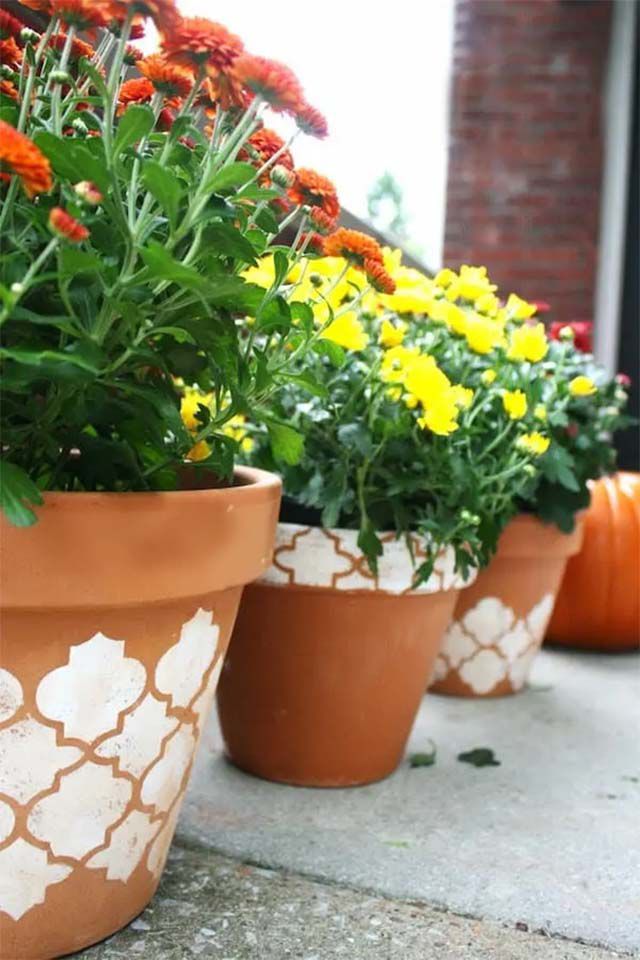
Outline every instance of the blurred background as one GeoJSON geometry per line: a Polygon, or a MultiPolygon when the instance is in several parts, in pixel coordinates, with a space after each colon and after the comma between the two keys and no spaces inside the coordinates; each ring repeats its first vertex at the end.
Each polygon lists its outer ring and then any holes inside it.
{"type": "MultiPolygon", "coordinates": [[[[593,322],[593,350],[610,373],[621,372],[630,377],[631,414],[639,416],[639,306],[638,87],[639,10],[637,0],[399,0],[383,7],[364,0],[323,0],[310,11],[296,0],[272,0],[268,5],[224,0],[178,0],[183,14],[214,17],[243,38],[248,51],[285,61],[301,78],[309,100],[328,116],[331,136],[324,142],[302,137],[295,144],[296,162],[329,176],[337,183],[346,225],[375,229],[387,242],[403,247],[409,261],[432,272],[442,265],[484,264],[501,289],[547,305],[546,322],[593,322]]],[[[639,432],[632,428],[619,436],[620,462],[625,468],[640,469],[639,432]]],[[[158,39],[150,34],[141,45],[153,50],[158,39]]],[[[287,120],[275,119],[273,125],[285,134],[287,120]]]]}

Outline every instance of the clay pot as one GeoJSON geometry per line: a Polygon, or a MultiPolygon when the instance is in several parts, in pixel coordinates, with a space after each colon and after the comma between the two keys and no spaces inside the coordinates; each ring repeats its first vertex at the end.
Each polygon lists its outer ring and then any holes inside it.
{"type": "Polygon", "coordinates": [[[241,769],[265,779],[303,786],[342,787],[374,782],[391,774],[400,761],[445,628],[451,616],[460,583],[453,570],[453,556],[448,552],[440,557],[430,581],[412,592],[414,569],[406,544],[387,534],[378,576],[374,578],[356,544],[357,531],[324,529],[287,523],[279,525],[273,566],[263,579],[246,590],[218,691],[218,710],[228,757],[241,769]]]}
{"type": "Polygon", "coordinates": [[[640,644],[640,473],[620,472],[615,475],[601,478],[591,484],[591,504],[584,517],[584,539],[581,551],[569,560],[547,635],[551,643],[607,652],[638,651],[640,644]]]}
{"type": "Polygon", "coordinates": [[[572,534],[565,534],[531,516],[522,515],[514,519],[505,530],[499,542],[497,552],[488,567],[480,572],[474,584],[459,596],[454,619],[445,634],[441,650],[436,660],[431,690],[438,693],[470,697],[492,697],[515,693],[521,690],[526,682],[531,664],[542,643],[568,559],[579,550],[582,538],[582,525],[580,521],[572,534]]]}
{"type": "Polygon", "coordinates": [[[233,488],[162,493],[47,493],[36,525],[20,530],[3,521],[0,533],[2,573],[1,612],[3,632],[0,665],[0,959],[5,960],[48,960],[80,949],[106,937],[140,913],[155,892],[164,865],[199,738],[210,706],[244,584],[262,573],[270,561],[280,496],[280,480],[264,472],[242,469],[233,488]]]}

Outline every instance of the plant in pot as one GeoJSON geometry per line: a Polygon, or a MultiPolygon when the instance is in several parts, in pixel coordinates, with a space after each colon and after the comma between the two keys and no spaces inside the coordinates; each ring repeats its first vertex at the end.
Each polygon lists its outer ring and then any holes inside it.
{"type": "MultiPolygon", "coordinates": [[[[477,567],[487,562],[500,532],[515,511],[515,495],[528,491],[536,473],[535,457],[506,430],[483,452],[489,427],[486,399],[493,391],[461,356],[459,377],[446,376],[431,342],[417,329],[389,320],[387,303],[419,301],[424,291],[402,289],[385,268],[382,251],[372,239],[340,229],[322,241],[327,255],[302,264],[297,286],[315,304],[314,313],[322,331],[297,379],[279,394],[279,414],[305,438],[302,458],[282,469],[285,494],[273,565],[246,593],[218,689],[218,708],[227,753],[240,768],[265,778],[308,786],[346,786],[374,781],[390,774],[399,762],[460,589],[471,581],[477,567]]],[[[274,467],[272,454],[262,431],[256,430],[252,463],[274,467]]],[[[397,274],[391,254],[386,263],[397,274]]]]}
{"type": "Polygon", "coordinates": [[[286,144],[263,125],[269,109],[288,114],[299,128],[324,136],[325,120],[305,102],[298,82],[285,66],[243,53],[242,41],[217,23],[180,17],[172,0],[121,2],[40,1],[29,4],[50,15],[41,37],[4,11],[1,31],[13,35],[14,60],[3,71],[0,95],[1,287],[2,444],[1,473],[2,646],[0,668],[0,956],[5,959],[57,957],[103,938],[141,911],[157,887],[203,724],[212,699],[243,587],[269,566],[280,498],[279,478],[252,468],[233,469],[242,440],[238,420],[267,423],[273,444],[291,456],[298,435],[271,414],[273,395],[296,371],[312,331],[296,321],[305,304],[290,302],[284,278],[302,251],[278,246],[273,239],[287,218],[308,221],[309,208],[286,197],[293,164],[286,144]],[[139,34],[150,16],[162,37],[160,51],[144,58],[129,41],[139,34]],[[268,251],[275,271],[266,290],[243,276],[268,251]],[[184,382],[210,395],[209,404],[194,403],[184,424],[184,382]]]}
{"type": "MultiPolygon", "coordinates": [[[[607,376],[590,355],[576,349],[573,330],[569,327],[551,341],[535,316],[537,307],[512,294],[502,303],[484,268],[462,266],[458,274],[445,268],[431,281],[396,265],[397,290],[386,302],[388,312],[381,320],[397,327],[409,323],[414,342],[430,352],[450,379],[463,382],[474,391],[473,462],[488,462],[504,444],[529,457],[530,482],[522,488],[515,486],[518,464],[498,482],[502,500],[516,516],[500,536],[496,556],[458,600],[453,621],[447,631],[435,665],[433,691],[468,696],[492,696],[516,692],[523,687],[532,661],[542,642],[568,558],[579,550],[582,531],[576,516],[589,504],[588,480],[612,468],[615,456],[610,441],[611,432],[628,423],[621,412],[627,397],[619,382],[607,376]]],[[[494,548],[499,531],[490,520],[490,527],[480,526],[480,535],[494,548]]]]}

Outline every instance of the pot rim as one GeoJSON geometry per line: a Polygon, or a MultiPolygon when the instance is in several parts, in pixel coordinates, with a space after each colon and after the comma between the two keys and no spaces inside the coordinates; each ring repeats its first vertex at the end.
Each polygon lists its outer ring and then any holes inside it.
{"type": "Polygon", "coordinates": [[[500,536],[495,557],[506,558],[510,557],[527,558],[550,556],[568,557],[577,554],[581,548],[584,531],[584,518],[586,511],[576,512],[574,529],[568,533],[563,532],[554,524],[545,522],[533,514],[518,513],[507,525],[500,536]]]}

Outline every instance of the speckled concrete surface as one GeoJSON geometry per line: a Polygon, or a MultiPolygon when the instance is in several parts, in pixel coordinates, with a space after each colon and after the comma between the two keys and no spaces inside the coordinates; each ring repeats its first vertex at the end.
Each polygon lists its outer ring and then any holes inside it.
{"type": "Polygon", "coordinates": [[[410,743],[410,752],[424,749],[429,737],[438,744],[436,766],[412,770],[407,763],[388,781],[356,790],[314,791],[284,787],[253,779],[232,768],[220,755],[219,735],[213,722],[199,760],[178,831],[184,841],[201,844],[236,858],[394,897],[425,902],[458,913],[512,924],[521,921],[536,929],[621,950],[640,948],[640,678],[638,658],[552,652],[541,654],[530,689],[519,696],[491,701],[469,701],[428,696],[425,700],[410,743]],[[480,746],[493,748],[502,766],[477,769],[456,760],[458,752],[480,746]]]}
{"type": "Polygon", "coordinates": [[[609,960],[622,954],[547,938],[542,935],[446,914],[425,906],[392,901],[262,869],[251,868],[204,850],[190,851],[174,846],[161,887],[151,907],[128,928],[107,942],[76,956],[88,960],[286,960],[451,960],[609,960]]]}

